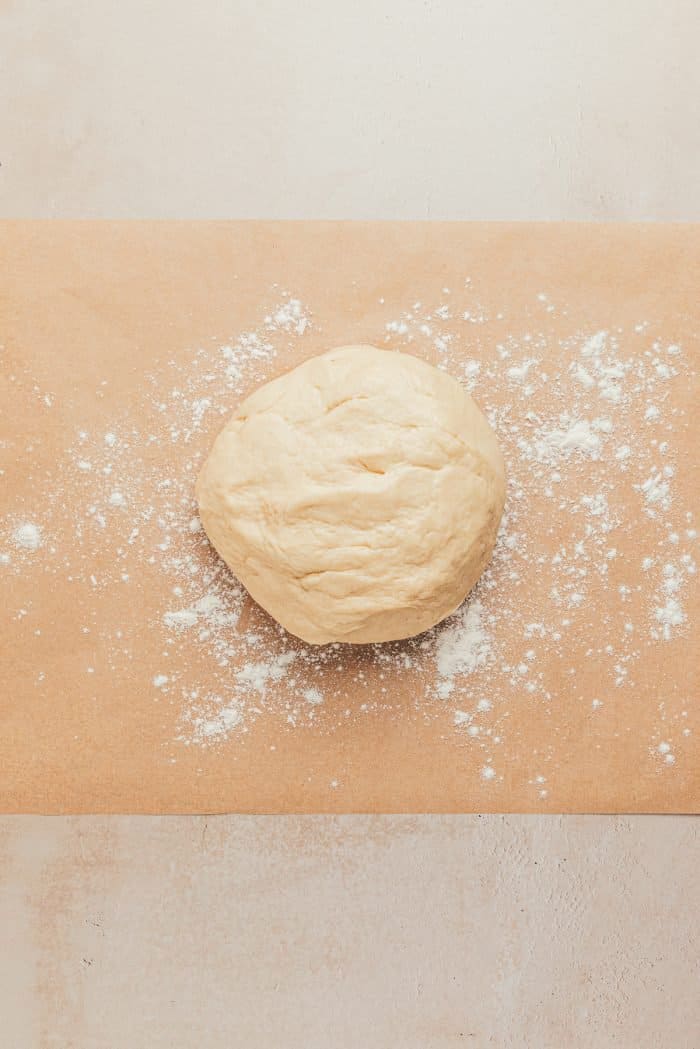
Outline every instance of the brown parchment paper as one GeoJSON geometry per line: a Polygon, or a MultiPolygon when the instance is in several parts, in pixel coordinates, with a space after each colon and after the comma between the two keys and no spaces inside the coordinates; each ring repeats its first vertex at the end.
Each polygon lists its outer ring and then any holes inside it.
{"type": "MultiPolygon", "coordinates": [[[[586,637],[573,635],[568,673],[551,667],[552,699],[546,705],[515,691],[508,699],[508,723],[493,780],[479,776],[483,755],[450,727],[454,702],[442,718],[409,715],[396,715],[409,683],[397,672],[388,675],[393,707],[328,731],[285,730],[278,719],[259,717],[249,733],[207,748],[178,743],[179,705],[160,700],[150,681],[161,664],[162,638],[151,628],[173,583],[145,564],[137,591],[108,587],[96,596],[84,582],[67,583],[59,549],[48,542],[31,562],[2,570],[2,696],[0,706],[0,809],[10,812],[316,812],[377,811],[696,812],[700,799],[697,586],[683,593],[687,624],[670,641],[643,649],[632,687],[612,688],[596,659],[585,659],[586,637]],[[86,621],[124,637],[124,656],[115,668],[100,647],[100,630],[83,631],[86,621]],[[659,761],[655,744],[672,736],[675,766],[659,761]],[[602,694],[604,705],[593,714],[589,697],[602,694]],[[534,782],[536,773],[545,775],[546,792],[534,782]]],[[[387,323],[418,298],[441,303],[443,288],[463,289],[469,277],[485,317],[478,333],[482,342],[502,336],[504,302],[511,331],[546,330],[550,344],[578,329],[630,328],[642,319],[697,366],[700,233],[697,227],[405,223],[109,222],[5,222],[1,231],[0,303],[3,550],[12,522],[40,515],[48,492],[70,520],[72,492],[62,479],[60,463],[80,427],[99,431],[140,402],[143,385],[168,362],[187,360],[194,347],[214,347],[259,324],[277,288],[288,289],[313,310],[313,328],[288,348],[282,338],[269,376],[331,346],[351,342],[384,343],[387,323]],[[548,314],[537,296],[566,305],[548,314]]],[[[697,510],[698,384],[694,372],[672,395],[684,421],[676,436],[675,489],[697,510]]],[[[206,449],[222,421],[214,417],[192,439],[206,449]]],[[[462,324],[451,352],[474,356],[462,324]]],[[[110,554],[91,550],[96,573],[110,554]]],[[[409,351],[435,358],[418,340],[409,351]]],[[[380,686],[370,672],[365,690],[380,686]]],[[[197,669],[206,681],[206,660],[197,669]]],[[[563,538],[552,535],[552,552],[563,538]]]]}

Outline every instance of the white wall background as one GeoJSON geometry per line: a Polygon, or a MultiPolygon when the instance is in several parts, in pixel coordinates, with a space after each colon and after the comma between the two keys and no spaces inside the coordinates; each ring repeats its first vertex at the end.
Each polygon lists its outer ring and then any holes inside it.
{"type": "Polygon", "coordinates": [[[0,104],[0,215],[11,216],[217,217],[475,219],[700,219],[700,5],[697,0],[423,0],[204,0],[55,0],[0,3],[0,45],[3,83],[0,104]]]}

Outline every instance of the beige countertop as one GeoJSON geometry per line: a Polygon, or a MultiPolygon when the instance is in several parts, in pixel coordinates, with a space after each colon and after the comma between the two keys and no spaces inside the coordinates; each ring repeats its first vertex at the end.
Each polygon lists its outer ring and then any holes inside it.
{"type": "Polygon", "coordinates": [[[697,1048],[700,915],[692,900],[700,858],[700,827],[689,817],[468,817],[182,817],[6,817],[0,820],[0,925],[3,930],[0,990],[4,1045],[17,1049],[167,1049],[185,1047],[279,1049],[445,1049],[459,1046],[552,1049],[693,1049],[697,1048]]]}
{"type": "Polygon", "coordinates": [[[278,0],[170,4],[160,0],[97,4],[84,0],[46,4],[31,0],[2,5],[2,36],[5,43],[0,204],[3,217],[345,218],[483,220],[700,220],[700,122],[696,119],[700,77],[697,49],[700,14],[695,0],[638,0],[633,4],[591,0],[584,4],[404,0],[351,4],[313,0],[302,9],[278,0]]]}

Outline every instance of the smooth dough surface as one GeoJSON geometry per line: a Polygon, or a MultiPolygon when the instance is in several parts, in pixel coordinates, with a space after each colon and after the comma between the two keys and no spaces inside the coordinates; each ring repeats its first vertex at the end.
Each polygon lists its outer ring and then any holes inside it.
{"type": "Polygon", "coordinates": [[[467,392],[451,376],[410,355],[364,346],[345,346],[316,357],[262,386],[241,403],[215,441],[196,484],[201,518],[211,542],[255,600],[291,633],[310,643],[387,641],[416,635],[452,613],[474,585],[491,555],[505,498],[504,465],[495,434],[467,392]]]}

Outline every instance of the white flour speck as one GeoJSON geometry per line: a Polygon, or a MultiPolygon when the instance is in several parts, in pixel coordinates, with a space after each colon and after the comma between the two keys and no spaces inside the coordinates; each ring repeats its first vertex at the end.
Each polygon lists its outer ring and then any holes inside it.
{"type": "Polygon", "coordinates": [[[37,551],[42,545],[42,529],[32,522],[25,522],[16,527],[13,533],[13,541],[17,547],[30,551],[37,551]]]}

